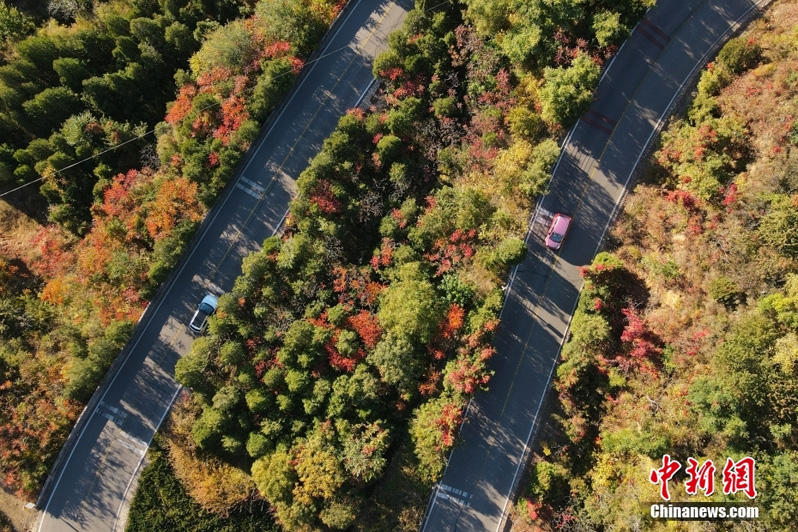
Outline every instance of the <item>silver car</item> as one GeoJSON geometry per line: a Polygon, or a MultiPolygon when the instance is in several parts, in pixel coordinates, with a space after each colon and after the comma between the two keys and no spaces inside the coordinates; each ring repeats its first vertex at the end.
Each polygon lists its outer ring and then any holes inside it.
{"type": "Polygon", "coordinates": [[[200,334],[204,332],[207,327],[208,319],[216,310],[218,303],[218,298],[212,294],[208,294],[203,297],[189,324],[189,328],[194,332],[200,334]]]}

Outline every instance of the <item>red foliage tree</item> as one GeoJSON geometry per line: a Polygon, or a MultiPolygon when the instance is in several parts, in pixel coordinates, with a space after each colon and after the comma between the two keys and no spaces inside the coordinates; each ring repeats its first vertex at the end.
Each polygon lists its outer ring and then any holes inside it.
{"type": "Polygon", "coordinates": [[[434,422],[441,432],[441,443],[447,448],[451,447],[454,443],[456,433],[462,421],[462,408],[457,402],[450,402],[443,406],[440,417],[434,422]]]}
{"type": "Polygon", "coordinates": [[[656,373],[651,362],[660,357],[662,353],[661,342],[648,327],[645,321],[634,308],[626,308],[621,310],[626,318],[627,324],[622,333],[620,338],[627,346],[626,355],[619,361],[619,365],[624,369],[635,367],[649,372],[656,373]]]}
{"type": "Polygon", "coordinates": [[[61,228],[55,225],[48,225],[40,228],[34,237],[32,243],[33,247],[37,249],[41,255],[39,259],[33,262],[32,267],[34,272],[43,277],[49,279],[62,274],[71,267],[74,261],[74,255],[71,250],[68,242],[68,238],[61,228]]]}
{"type": "Polygon", "coordinates": [[[426,254],[425,257],[432,262],[438,263],[438,267],[436,272],[436,276],[442,275],[464,260],[470,258],[474,255],[477,236],[477,231],[474,229],[467,230],[457,229],[447,238],[443,238],[436,240],[430,253],[426,254]]]}
{"type": "Polygon", "coordinates": [[[184,119],[190,111],[192,106],[193,100],[197,93],[197,86],[193,84],[187,84],[179,89],[178,96],[176,100],[171,106],[165,118],[166,122],[173,126],[184,119]]]}
{"type": "Polygon", "coordinates": [[[221,140],[222,144],[228,146],[233,135],[249,117],[244,98],[234,94],[222,102],[221,107],[221,124],[214,130],[213,135],[214,138],[221,140]]]}
{"type": "Polygon", "coordinates": [[[318,207],[319,211],[325,214],[338,214],[341,210],[341,202],[336,198],[331,184],[325,180],[320,180],[317,184],[310,196],[309,201],[318,207]]]}
{"type": "Polygon", "coordinates": [[[149,236],[156,241],[170,235],[177,223],[183,220],[189,220],[196,223],[202,218],[203,210],[197,198],[197,184],[183,177],[163,180],[154,199],[146,205],[147,218],[145,223],[149,236]]]}
{"type": "Polygon", "coordinates": [[[375,315],[365,310],[361,310],[358,314],[348,317],[348,323],[359,336],[367,348],[373,349],[378,343],[383,331],[379,324],[378,319],[375,315]]]}

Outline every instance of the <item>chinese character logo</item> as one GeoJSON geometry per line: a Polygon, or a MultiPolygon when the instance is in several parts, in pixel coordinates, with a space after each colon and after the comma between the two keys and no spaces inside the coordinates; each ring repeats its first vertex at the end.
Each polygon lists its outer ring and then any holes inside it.
{"type": "MultiPolygon", "coordinates": [[[[758,495],[755,486],[755,461],[752,457],[748,456],[735,462],[732,458],[727,458],[722,474],[723,494],[730,495],[742,492],[752,500],[758,495]]],[[[699,466],[699,461],[690,456],[687,460],[688,465],[685,471],[688,478],[684,482],[687,495],[697,495],[699,490],[706,496],[712,495],[715,490],[715,476],[716,468],[712,460],[707,460],[699,466]]],[[[662,467],[651,470],[649,477],[651,484],[660,485],[660,494],[663,500],[669,501],[671,497],[668,483],[681,468],[682,464],[665,453],[662,459],[662,467]]]]}
{"type": "Polygon", "coordinates": [[[704,495],[709,496],[714,492],[714,474],[716,469],[711,459],[707,460],[699,469],[698,461],[691,457],[687,459],[689,465],[685,471],[689,477],[685,482],[685,486],[687,494],[696,496],[698,489],[704,492],[704,495]]]}
{"type": "Polygon", "coordinates": [[[747,495],[749,499],[754,499],[757,494],[755,487],[755,460],[750,457],[745,457],[735,463],[731,458],[727,458],[726,464],[723,469],[723,490],[724,494],[734,494],[741,491],[747,495]]]}
{"type": "Polygon", "coordinates": [[[661,497],[665,500],[670,500],[670,495],[668,486],[668,482],[682,466],[678,461],[671,460],[671,456],[667,454],[663,456],[662,462],[663,464],[661,468],[652,470],[648,479],[654,484],[660,484],[661,482],[660,491],[661,497]]]}

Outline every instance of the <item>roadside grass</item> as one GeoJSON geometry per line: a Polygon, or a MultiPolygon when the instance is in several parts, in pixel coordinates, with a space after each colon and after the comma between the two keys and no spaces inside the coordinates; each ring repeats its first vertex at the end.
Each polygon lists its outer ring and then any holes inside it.
{"type": "Polygon", "coordinates": [[[0,252],[10,257],[19,258],[28,265],[40,257],[38,251],[31,243],[41,227],[36,220],[30,217],[22,210],[11,204],[0,200],[0,252]]]}
{"type": "MultiPolygon", "coordinates": [[[[126,532],[151,532],[155,530],[174,532],[276,532],[280,529],[275,524],[266,504],[250,513],[232,513],[226,518],[206,511],[190,497],[176,476],[168,459],[168,454],[162,446],[160,434],[156,436],[149,450],[149,463],[142,473],[130,510],[126,532]]],[[[0,519],[0,532],[7,532],[3,527],[0,519]]],[[[9,528],[8,532],[15,532],[9,528]]]]}
{"type": "MultiPolygon", "coordinates": [[[[157,434],[149,450],[149,463],[142,473],[130,510],[126,532],[150,532],[154,530],[166,530],[173,532],[274,532],[279,530],[266,505],[252,513],[233,513],[227,518],[205,511],[188,494],[176,476],[168,459],[168,453],[163,446],[162,436],[157,434]]],[[[433,484],[422,479],[417,473],[418,465],[409,436],[405,436],[398,446],[384,476],[363,505],[363,510],[352,527],[352,532],[369,532],[377,530],[389,530],[397,532],[416,532],[420,526],[433,484]]],[[[12,528],[3,528],[5,521],[0,513],[0,532],[17,532],[12,528]]]]}
{"type": "Polygon", "coordinates": [[[363,510],[351,529],[356,532],[368,532],[376,530],[389,530],[399,532],[415,532],[419,529],[433,484],[425,481],[418,475],[418,461],[413,451],[413,445],[408,434],[398,443],[395,453],[384,475],[370,496],[365,502],[363,510]]]}

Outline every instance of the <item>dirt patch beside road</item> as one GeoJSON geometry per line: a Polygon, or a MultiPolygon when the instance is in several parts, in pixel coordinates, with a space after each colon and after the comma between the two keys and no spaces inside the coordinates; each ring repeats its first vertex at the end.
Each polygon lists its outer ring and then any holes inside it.
{"type": "Polygon", "coordinates": [[[34,508],[28,509],[24,508],[27,502],[0,488],[0,511],[7,516],[13,526],[13,532],[31,532],[38,518],[39,511],[34,508]]]}

